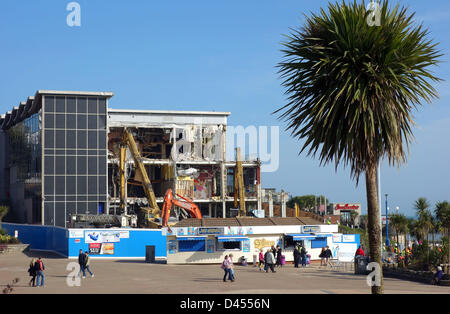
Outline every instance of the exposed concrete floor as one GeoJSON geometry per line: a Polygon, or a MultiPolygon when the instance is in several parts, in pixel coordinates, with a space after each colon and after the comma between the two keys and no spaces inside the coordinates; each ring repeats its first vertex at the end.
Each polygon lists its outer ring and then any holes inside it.
{"type": "MultiPolygon", "coordinates": [[[[86,293],[91,294],[105,293],[120,294],[224,294],[306,294],[370,294],[370,288],[366,283],[366,277],[361,275],[355,275],[350,272],[344,272],[326,269],[315,266],[296,269],[291,264],[278,269],[276,273],[262,273],[256,268],[251,265],[245,266],[236,266],[236,282],[222,282],[223,272],[218,265],[169,265],[161,263],[149,264],[142,261],[118,260],[92,260],[91,269],[96,276],[91,279],[88,273],[86,279],[81,279],[81,287],[69,287],[65,281],[70,271],[66,270],[68,263],[78,261],[65,259],[54,255],[41,253],[13,253],[0,255],[0,291],[15,278],[21,279],[15,287],[13,293],[18,294],[51,294],[55,293],[68,294],[86,293]],[[32,256],[42,255],[46,269],[45,274],[45,287],[34,288],[27,285],[30,279],[27,272],[28,266],[32,256]]],[[[385,293],[394,294],[415,294],[419,293],[450,294],[450,287],[435,286],[407,281],[385,278],[385,293]]]]}

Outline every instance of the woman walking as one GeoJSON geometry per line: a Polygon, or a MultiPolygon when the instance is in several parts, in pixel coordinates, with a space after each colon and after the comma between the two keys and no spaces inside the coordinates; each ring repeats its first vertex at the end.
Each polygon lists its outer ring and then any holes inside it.
{"type": "Polygon", "coordinates": [[[29,283],[29,286],[35,287],[35,283],[36,275],[35,266],[36,260],[37,259],[33,258],[32,259],[29,266],[28,272],[31,277],[32,277],[29,283]]]}
{"type": "Polygon", "coordinates": [[[261,272],[264,265],[264,258],[263,249],[260,249],[259,256],[259,260],[258,267],[259,265],[259,269],[261,272]]]}
{"type": "Polygon", "coordinates": [[[280,246],[277,246],[276,264],[277,267],[282,267],[282,250],[280,246]]]}
{"type": "Polygon", "coordinates": [[[222,263],[222,264],[221,268],[224,270],[224,274],[223,281],[226,282],[227,280],[227,276],[230,281],[234,282],[234,274],[232,258],[233,255],[231,254],[228,256],[227,254],[225,257],[222,263]]]}
{"type": "Polygon", "coordinates": [[[325,260],[325,251],[326,251],[325,247],[322,247],[322,250],[319,256],[321,258],[321,262],[320,266],[326,266],[326,263],[324,262],[325,260]]]}

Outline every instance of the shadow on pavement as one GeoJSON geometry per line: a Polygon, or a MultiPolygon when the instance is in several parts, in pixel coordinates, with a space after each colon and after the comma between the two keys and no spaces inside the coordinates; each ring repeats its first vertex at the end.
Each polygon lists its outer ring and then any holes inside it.
{"type": "Polygon", "coordinates": [[[43,259],[62,259],[66,260],[67,258],[60,255],[56,253],[52,252],[42,251],[38,251],[28,250],[23,252],[27,257],[32,258],[36,258],[40,257],[43,259]]]}
{"type": "Polygon", "coordinates": [[[145,264],[166,264],[168,263],[164,260],[158,261],[158,260],[152,263],[149,263],[145,261],[141,260],[117,260],[113,262],[120,263],[128,263],[145,264]]]}
{"type": "Polygon", "coordinates": [[[220,282],[224,281],[220,278],[216,278],[218,277],[214,278],[197,278],[193,279],[193,281],[198,282],[220,282]]]}

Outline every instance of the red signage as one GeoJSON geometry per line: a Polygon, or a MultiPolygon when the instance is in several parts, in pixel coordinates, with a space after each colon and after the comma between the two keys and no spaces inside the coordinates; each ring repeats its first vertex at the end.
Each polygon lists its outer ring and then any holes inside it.
{"type": "Polygon", "coordinates": [[[347,204],[343,205],[337,204],[335,210],[359,210],[360,208],[360,206],[358,205],[351,205],[347,204]]]}

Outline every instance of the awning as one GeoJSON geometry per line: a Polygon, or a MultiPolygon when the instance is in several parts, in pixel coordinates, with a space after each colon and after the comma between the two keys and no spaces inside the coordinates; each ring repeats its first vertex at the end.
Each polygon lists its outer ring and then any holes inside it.
{"type": "Polygon", "coordinates": [[[232,242],[243,241],[248,239],[248,237],[242,236],[217,236],[218,242],[232,242]]]}
{"type": "Polygon", "coordinates": [[[177,240],[180,241],[198,241],[205,240],[206,238],[206,236],[202,237],[203,236],[177,236],[177,240]]]}
{"type": "Polygon", "coordinates": [[[332,234],[316,234],[317,239],[318,238],[322,238],[331,237],[334,235],[332,234]]]}
{"type": "Polygon", "coordinates": [[[284,235],[293,237],[293,240],[300,240],[311,239],[315,239],[316,237],[315,235],[307,234],[286,234],[284,235]]]}

